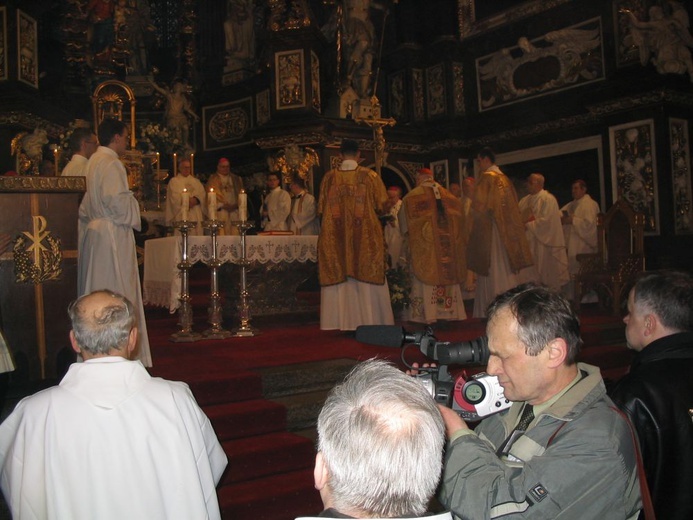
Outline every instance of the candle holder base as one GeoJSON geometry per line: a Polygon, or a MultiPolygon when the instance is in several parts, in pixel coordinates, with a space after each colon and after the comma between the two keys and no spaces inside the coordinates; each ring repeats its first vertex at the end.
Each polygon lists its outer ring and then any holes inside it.
{"type": "Polygon", "coordinates": [[[231,330],[231,337],[252,337],[260,335],[261,331],[250,326],[241,326],[231,330]]]}
{"type": "Polygon", "coordinates": [[[231,337],[232,333],[226,330],[222,329],[218,329],[210,328],[202,333],[204,339],[225,339],[231,337]]]}
{"type": "Polygon", "coordinates": [[[190,343],[198,341],[203,339],[202,335],[198,333],[190,332],[184,332],[180,331],[172,334],[169,338],[170,342],[181,343],[190,343]]]}

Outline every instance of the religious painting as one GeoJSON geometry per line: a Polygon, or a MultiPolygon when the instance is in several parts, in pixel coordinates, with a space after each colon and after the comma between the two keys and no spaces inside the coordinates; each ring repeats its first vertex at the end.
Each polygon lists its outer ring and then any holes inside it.
{"type": "Polygon", "coordinates": [[[7,36],[7,14],[6,7],[2,6],[0,9],[0,44],[3,48],[0,48],[0,81],[8,79],[8,77],[7,36]]]}
{"type": "Polygon", "coordinates": [[[319,59],[315,52],[311,51],[311,68],[312,102],[312,106],[316,111],[321,112],[320,82],[319,59]]]}
{"type": "Polygon", "coordinates": [[[277,110],[281,110],[305,107],[306,103],[305,85],[303,80],[304,74],[304,54],[302,49],[297,50],[285,51],[275,53],[275,65],[276,77],[275,81],[276,101],[276,106],[277,110]]]}
{"type": "Polygon", "coordinates": [[[262,125],[270,121],[270,95],[269,88],[265,90],[260,92],[256,96],[256,104],[257,122],[258,126],[262,125]]]}
{"type": "Polygon", "coordinates": [[[412,69],[412,80],[413,102],[413,118],[417,121],[422,121],[425,117],[424,94],[424,90],[423,71],[419,69],[412,69]]]}
{"type": "Polygon", "coordinates": [[[469,159],[465,158],[458,159],[458,163],[459,183],[461,184],[466,177],[474,177],[475,175],[474,170],[469,168],[469,159]]]}
{"type": "Polygon", "coordinates": [[[393,74],[388,77],[389,89],[388,87],[389,99],[389,115],[399,121],[403,121],[405,117],[406,113],[405,90],[404,71],[400,71],[393,74]]]}
{"type": "Polygon", "coordinates": [[[594,18],[574,25],[550,32],[531,40],[526,35],[519,38],[515,46],[500,49],[491,54],[476,59],[476,69],[479,112],[497,108],[521,101],[585,85],[605,79],[601,18],[594,18]]]}
{"type": "Polygon", "coordinates": [[[205,151],[221,149],[230,146],[236,146],[248,143],[247,133],[253,126],[253,101],[252,97],[248,97],[227,103],[203,107],[203,147],[205,151]]]}
{"type": "Polygon", "coordinates": [[[17,30],[18,45],[17,49],[18,55],[18,79],[38,89],[38,55],[37,32],[37,25],[35,20],[20,10],[17,10],[17,30]]]}
{"type": "Polygon", "coordinates": [[[444,67],[442,63],[426,69],[427,97],[428,118],[445,115],[446,111],[446,95],[444,67]]]}
{"type": "Polygon", "coordinates": [[[615,0],[613,3],[613,14],[616,52],[616,62],[619,67],[636,63],[640,60],[640,53],[637,44],[631,31],[631,21],[633,16],[639,20],[645,20],[648,16],[648,9],[647,0],[615,0]]]}
{"type": "Polygon", "coordinates": [[[441,161],[430,162],[430,167],[433,173],[435,181],[444,187],[448,189],[449,185],[448,160],[441,160],[441,161]]]}
{"type": "Polygon", "coordinates": [[[693,213],[691,179],[690,148],[689,142],[688,121],[682,119],[670,118],[669,123],[670,139],[671,147],[672,183],[673,189],[675,234],[693,234],[693,213]]]}
{"type": "Polygon", "coordinates": [[[620,198],[625,199],[635,211],[645,214],[645,233],[651,235],[659,234],[658,200],[655,152],[654,119],[648,119],[615,126],[609,128],[612,182],[614,201],[620,198]]]}

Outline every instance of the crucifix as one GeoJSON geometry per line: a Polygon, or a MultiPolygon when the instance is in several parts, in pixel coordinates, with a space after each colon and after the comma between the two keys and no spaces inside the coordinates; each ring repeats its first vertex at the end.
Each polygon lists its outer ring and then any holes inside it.
{"type": "Polygon", "coordinates": [[[373,134],[376,172],[380,175],[383,164],[385,164],[387,156],[386,150],[386,142],[384,136],[383,128],[387,126],[394,126],[397,121],[393,118],[381,118],[381,106],[377,97],[374,94],[370,99],[370,104],[361,104],[366,100],[360,100],[355,103],[356,110],[353,111],[353,120],[358,123],[364,123],[373,129],[373,134]]]}

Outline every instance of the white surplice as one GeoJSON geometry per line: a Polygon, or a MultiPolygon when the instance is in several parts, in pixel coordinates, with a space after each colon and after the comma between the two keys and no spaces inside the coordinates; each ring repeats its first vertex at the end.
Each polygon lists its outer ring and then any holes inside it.
{"type": "Polygon", "coordinates": [[[542,189],[539,193],[526,195],[519,202],[519,208],[522,215],[531,215],[533,219],[525,224],[527,237],[534,260],[534,281],[539,281],[554,290],[558,290],[569,281],[568,264],[564,236],[561,221],[561,215],[555,197],[547,191],[542,189]]]}
{"type": "Polygon", "coordinates": [[[86,171],[86,166],[88,162],[87,158],[83,156],[78,154],[74,154],[68,164],[65,166],[60,175],[63,176],[84,176],[86,171]]]}
{"type": "Polygon", "coordinates": [[[264,200],[265,208],[269,216],[264,218],[264,225],[263,229],[266,231],[285,231],[289,230],[287,219],[291,211],[291,197],[288,192],[280,187],[271,190],[264,200]]]}
{"type": "Polygon", "coordinates": [[[121,294],[130,300],[137,310],[139,335],[138,357],[146,367],[152,365],[144,311],[133,229],[140,230],[141,224],[139,204],[128,187],[126,171],[116,152],[107,147],[100,146],[89,160],[86,172],[87,190],[80,206],[80,232],[78,254],[78,292],[80,296],[98,290],[107,289],[121,294]]]}
{"type": "MultiPolygon", "coordinates": [[[[169,181],[167,188],[167,196],[165,210],[165,221],[168,226],[172,226],[174,221],[179,221],[183,219],[183,209],[182,204],[183,190],[186,189],[190,197],[195,197],[200,203],[188,209],[188,221],[197,222],[197,226],[189,231],[189,235],[204,235],[202,224],[207,205],[205,188],[199,180],[191,175],[185,176],[178,174],[169,181]]],[[[174,234],[181,234],[178,230],[174,234]]]]}
{"type": "Polygon", "coordinates": [[[317,217],[317,209],[315,197],[305,191],[291,199],[291,213],[289,219],[289,228],[295,235],[318,235],[320,230],[319,221],[317,217]]]}
{"type": "Polygon", "coordinates": [[[578,273],[579,265],[576,259],[577,254],[590,253],[595,253],[597,250],[597,220],[600,209],[598,203],[591,198],[589,194],[585,194],[584,196],[577,200],[572,201],[561,208],[561,212],[567,212],[573,219],[572,225],[564,225],[563,228],[567,250],[569,266],[570,275],[578,273]]]}
{"type": "Polygon", "coordinates": [[[151,377],[139,361],[130,361],[118,356],[93,359],[72,365],[60,384],[22,400],[0,427],[0,458],[2,490],[15,520],[92,520],[219,519],[220,515],[215,488],[227,463],[227,459],[207,417],[199,407],[186,384],[151,377]]]}

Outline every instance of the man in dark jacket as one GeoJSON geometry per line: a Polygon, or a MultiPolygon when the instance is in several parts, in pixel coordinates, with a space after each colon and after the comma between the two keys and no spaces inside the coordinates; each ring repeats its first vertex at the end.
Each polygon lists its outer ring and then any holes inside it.
{"type": "Polygon", "coordinates": [[[691,415],[693,407],[693,276],[687,273],[674,271],[661,271],[646,274],[639,279],[630,293],[628,301],[628,315],[624,318],[628,346],[637,352],[629,373],[613,388],[611,396],[615,403],[628,414],[638,433],[648,483],[657,517],[669,520],[693,518],[693,502],[690,495],[693,484],[693,423],[691,415]]]}

